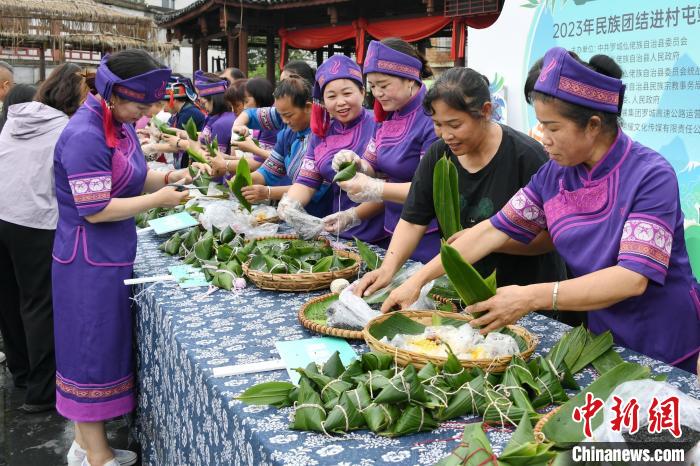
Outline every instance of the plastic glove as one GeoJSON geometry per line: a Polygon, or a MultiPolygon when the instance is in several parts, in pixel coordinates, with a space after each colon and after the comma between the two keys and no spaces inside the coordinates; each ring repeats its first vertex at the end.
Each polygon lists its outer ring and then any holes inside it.
{"type": "Polygon", "coordinates": [[[355,207],[329,215],[323,218],[324,227],[325,231],[336,234],[339,234],[349,229],[360,225],[361,221],[358,216],[356,209],[355,207]]]}
{"type": "Polygon", "coordinates": [[[279,202],[277,209],[277,214],[281,220],[287,221],[287,211],[290,210],[304,211],[304,209],[300,202],[297,200],[288,196],[288,193],[285,193],[282,198],[279,202]]]}
{"type": "Polygon", "coordinates": [[[143,150],[144,155],[151,155],[159,152],[159,150],[156,143],[148,143],[141,146],[142,152],[143,150]]]}
{"type": "Polygon", "coordinates": [[[337,172],[341,170],[340,166],[345,163],[355,162],[357,171],[358,172],[367,174],[371,168],[368,162],[363,159],[351,150],[344,149],[336,153],[333,159],[332,164],[332,168],[337,172]]]}
{"type": "Polygon", "coordinates": [[[346,181],[337,183],[340,188],[347,192],[349,198],[354,202],[360,203],[363,202],[377,202],[382,201],[385,181],[380,179],[370,177],[362,173],[357,173],[354,177],[346,181]]]}

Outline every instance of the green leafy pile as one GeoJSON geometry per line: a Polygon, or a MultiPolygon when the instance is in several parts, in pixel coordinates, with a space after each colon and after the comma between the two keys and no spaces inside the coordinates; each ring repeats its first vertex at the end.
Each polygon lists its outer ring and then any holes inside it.
{"type": "Polygon", "coordinates": [[[311,273],[336,271],[355,265],[355,259],[343,257],[336,254],[326,241],[318,240],[302,240],[298,239],[288,240],[274,239],[259,240],[254,251],[249,265],[250,269],[262,272],[282,274],[311,273]]]}
{"type": "Polygon", "coordinates": [[[191,206],[186,208],[184,204],[171,208],[166,208],[156,207],[140,213],[135,216],[136,226],[139,228],[144,228],[148,227],[148,221],[174,214],[185,212],[195,215],[203,212],[203,208],[196,205],[191,206]]]}
{"type": "Polygon", "coordinates": [[[197,268],[201,268],[207,280],[217,287],[228,290],[232,290],[236,278],[243,278],[242,264],[248,260],[256,246],[255,241],[245,243],[243,236],[237,234],[229,227],[223,230],[214,229],[210,232],[199,226],[173,234],[167,241],[158,246],[160,250],[170,255],[179,256],[185,263],[197,268]]]}

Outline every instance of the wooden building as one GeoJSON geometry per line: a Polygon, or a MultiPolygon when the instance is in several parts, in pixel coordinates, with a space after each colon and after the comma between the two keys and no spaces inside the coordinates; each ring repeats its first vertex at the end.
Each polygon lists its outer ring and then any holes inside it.
{"type": "Polygon", "coordinates": [[[131,47],[144,48],[158,55],[163,55],[171,49],[171,45],[157,41],[158,28],[152,19],[124,14],[90,0],[0,0],[0,46],[27,51],[25,59],[38,61],[40,80],[46,79],[47,60],[56,64],[66,61],[66,51],[74,50],[103,53],[131,47]]]}
{"type": "Polygon", "coordinates": [[[281,67],[286,63],[289,47],[316,51],[317,62],[321,62],[325,53],[354,53],[358,62],[362,63],[369,40],[396,36],[424,47],[429,37],[451,37],[451,55],[457,65],[464,64],[467,26],[480,28],[489,26],[496,20],[505,0],[237,0],[198,0],[185,8],[156,17],[158,24],[167,30],[167,40],[191,41],[193,49],[193,69],[209,70],[208,50],[213,47],[226,51],[227,66],[236,66],[248,75],[248,56],[250,47],[261,47],[265,49],[267,78],[274,83],[275,55],[277,48],[281,67]]]}

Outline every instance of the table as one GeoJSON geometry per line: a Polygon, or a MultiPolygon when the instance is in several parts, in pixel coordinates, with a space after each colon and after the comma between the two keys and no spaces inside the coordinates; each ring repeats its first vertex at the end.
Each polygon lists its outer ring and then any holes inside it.
{"type": "MultiPolygon", "coordinates": [[[[143,449],[143,465],[173,466],[276,465],[294,466],[311,465],[431,465],[448,455],[457,445],[467,417],[444,423],[435,431],[396,438],[384,438],[367,431],[356,431],[339,438],[313,433],[288,430],[292,407],[280,410],[263,406],[247,406],[233,398],[252,385],[270,380],[288,380],[286,370],[223,378],[212,377],[212,368],[279,358],[274,341],[308,338],[316,335],[301,327],[297,319],[297,311],[306,301],[322,293],[278,293],[259,290],[252,285],[239,292],[218,291],[208,295],[205,288],[181,289],[174,281],[137,286],[135,300],[136,354],[138,373],[137,435],[143,449]]],[[[140,236],[135,273],[138,277],[166,274],[168,266],[179,264],[179,260],[157,250],[157,244],[168,239],[150,234],[140,236]]],[[[669,382],[695,398],[700,398],[700,391],[694,375],[622,348],[617,348],[624,359],[651,366],[654,373],[666,373],[669,382]]],[[[519,322],[541,338],[536,354],[546,353],[569,327],[542,315],[532,313],[519,322]]],[[[500,452],[512,434],[513,429],[489,428],[488,434],[496,454],[500,452]]],[[[596,373],[590,367],[575,376],[581,386],[589,385],[596,373]]],[[[365,344],[359,342],[352,345],[358,353],[368,350],[365,344]]]]}

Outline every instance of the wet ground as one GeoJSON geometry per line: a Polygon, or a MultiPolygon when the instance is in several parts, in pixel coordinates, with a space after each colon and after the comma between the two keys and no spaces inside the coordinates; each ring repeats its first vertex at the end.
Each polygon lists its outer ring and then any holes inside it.
{"type": "MultiPolygon", "coordinates": [[[[73,438],[73,424],[59,415],[55,411],[37,414],[25,414],[16,409],[24,402],[24,391],[14,387],[11,376],[5,365],[0,363],[0,466],[60,466],[66,464],[66,455],[73,438]]],[[[109,442],[112,447],[136,450],[136,443],[129,435],[129,427],[126,419],[118,419],[107,424],[109,442]]]]}

